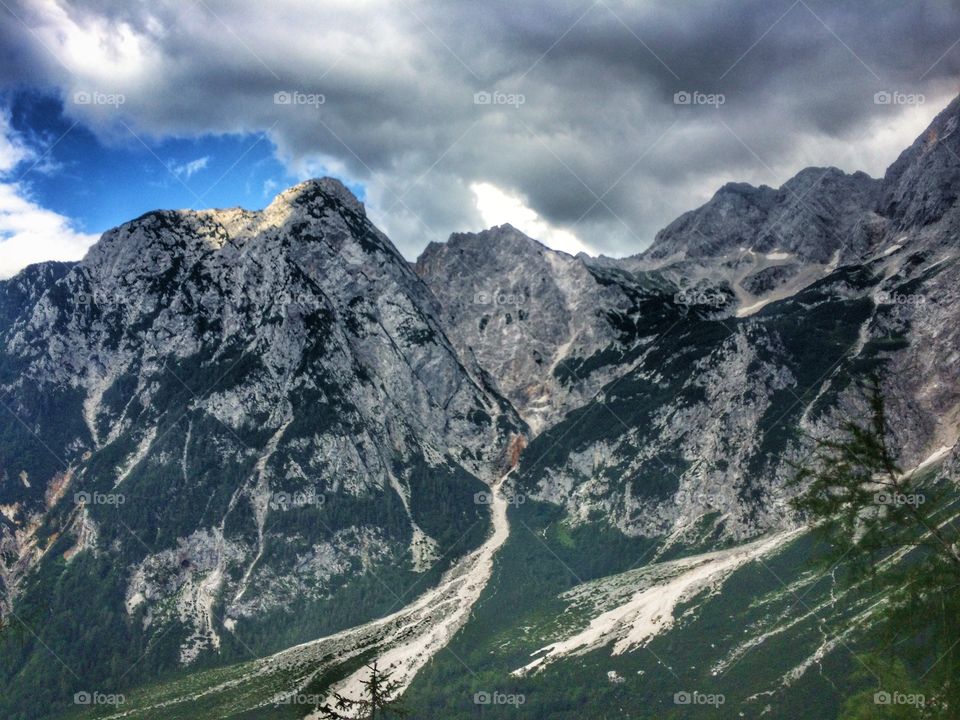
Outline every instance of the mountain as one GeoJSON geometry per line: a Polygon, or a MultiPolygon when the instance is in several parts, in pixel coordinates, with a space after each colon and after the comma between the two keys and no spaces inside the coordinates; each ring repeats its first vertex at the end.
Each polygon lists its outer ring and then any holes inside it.
{"type": "Polygon", "coordinates": [[[867,587],[842,585],[843,565],[821,574],[808,564],[825,553],[792,510],[794,465],[845,418],[863,416],[858,382],[877,372],[882,378],[904,467],[933,478],[956,478],[960,462],[960,265],[956,241],[960,163],[958,98],[879,180],[830,168],[806,169],[778,189],[732,184],[664,229],[646,252],[624,259],[575,257],[552,250],[507,225],[434,243],[411,265],[370,222],[360,202],[334,179],[309,181],[284,192],[263,210],[159,211],[112,230],[79,263],[35,265],[0,285],[0,537],[5,613],[36,633],[0,641],[0,708],[8,717],[303,718],[333,692],[356,694],[368,661],[391,668],[417,718],[515,717],[518,707],[537,717],[717,717],[717,706],[688,706],[696,692],[724,698],[721,716],[833,717],[849,693],[865,688],[854,654],[867,647],[876,599],[867,587]],[[123,707],[73,707],[74,692],[124,693],[123,707]]]}
{"type": "MultiPolygon", "coordinates": [[[[2,575],[6,599],[18,608],[40,608],[49,621],[38,639],[65,660],[94,666],[101,684],[118,675],[117,658],[131,662],[156,643],[153,668],[202,663],[209,654],[237,657],[251,647],[281,647],[368,617],[398,601],[399,589],[421,573],[438,573],[481,541],[488,525],[486,508],[473,499],[508,468],[510,446],[524,426],[511,408],[486,385],[479,367],[461,362],[439,324],[436,300],[387,239],[371,225],[360,204],[338,181],[305,182],[281,194],[263,211],[154,212],[106,233],[80,264],[34,266],[1,286],[0,386],[5,410],[0,429],[0,502],[4,511],[3,545],[14,556],[2,575]],[[86,639],[114,649],[91,659],[89,645],[76,643],[81,626],[86,639]],[[368,598],[364,604],[342,600],[359,591],[368,598]],[[395,575],[384,589],[377,586],[383,574],[395,575]]],[[[3,694],[14,703],[47,658],[39,646],[8,680],[21,690],[3,694]]]]}
{"type": "Polygon", "coordinates": [[[960,118],[960,98],[954,100],[934,120],[929,127],[890,167],[885,174],[879,205],[880,212],[897,228],[912,229],[942,226],[946,222],[955,223],[960,167],[956,155],[960,142],[956,132],[960,118]]]}
{"type": "Polygon", "coordinates": [[[455,234],[445,243],[430,243],[415,263],[415,269],[433,291],[442,308],[443,322],[456,346],[465,357],[473,357],[494,378],[497,388],[513,405],[536,434],[588,400],[636,355],[629,330],[637,321],[637,298],[664,284],[623,273],[597,271],[580,259],[549,249],[507,224],[474,234],[455,234]]]}
{"type": "Polygon", "coordinates": [[[835,168],[807,168],[775,190],[767,186],[754,187],[743,183],[730,183],[722,187],[706,205],[683,215],[658,233],[651,247],[642,258],[661,261],[676,258],[694,258],[715,257],[752,251],[761,254],[788,254],[801,262],[827,264],[839,250],[841,259],[852,257],[870,242],[867,230],[873,217],[871,209],[876,205],[881,183],[860,172],[849,175],[835,168]]]}
{"type": "Polygon", "coordinates": [[[523,413],[516,389],[549,385],[581,389],[562,397],[564,413],[544,425],[525,452],[515,477],[529,496],[564,506],[568,519],[580,523],[602,518],[628,535],[665,536],[713,517],[710,532],[742,538],[793,525],[786,507],[793,462],[808,451],[801,436],[831,423],[837,413],[852,410],[849,386],[875,367],[886,366],[897,411],[912,420],[900,439],[912,462],[956,438],[959,407],[956,386],[957,275],[953,197],[949,189],[960,186],[960,137],[952,134],[960,115],[960,99],[946,108],[880,180],[831,168],[807,168],[778,189],[727,184],[706,205],[684,215],[660,232],[649,251],[622,260],[575,258],[548,249],[505,227],[474,235],[454,235],[446,245],[431,244],[416,265],[444,306],[452,336],[463,352],[471,350],[523,413]],[[515,298],[523,313],[469,300],[492,284],[504,297],[515,298]],[[925,199],[939,211],[906,210],[900,197],[925,199]],[[577,286],[564,297],[529,289],[577,286]],[[534,347],[553,361],[539,364],[527,357],[534,347]],[[572,332],[565,317],[577,317],[581,326],[572,332]],[[592,342],[570,343],[569,337],[590,337],[592,342]]]}

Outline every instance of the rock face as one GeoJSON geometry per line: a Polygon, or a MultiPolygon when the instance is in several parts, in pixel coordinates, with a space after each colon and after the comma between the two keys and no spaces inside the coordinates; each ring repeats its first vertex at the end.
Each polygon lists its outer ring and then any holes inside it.
{"type": "Polygon", "coordinates": [[[960,97],[937,116],[930,126],[888,169],[883,180],[883,188],[879,203],[880,212],[897,227],[903,229],[922,228],[957,214],[956,201],[960,192],[960,165],[955,154],[960,147],[960,135],[956,133],[960,119],[960,97]]]}
{"type": "Polygon", "coordinates": [[[835,168],[807,168],[775,190],[765,185],[758,188],[742,183],[731,183],[722,187],[706,205],[683,215],[657,234],[654,244],[641,258],[659,261],[684,258],[700,258],[742,254],[749,250],[761,254],[788,254],[805,263],[828,263],[838,250],[842,257],[852,257],[870,243],[866,228],[871,222],[881,183],[861,172],[848,175],[835,168]]]}
{"type": "Polygon", "coordinates": [[[524,493],[565,506],[569,521],[611,523],[627,534],[653,536],[690,532],[743,538],[793,522],[788,510],[790,462],[808,451],[804,433],[824,433],[837,413],[858,409],[854,382],[880,368],[897,413],[911,421],[898,428],[906,463],[916,461],[933,447],[956,442],[960,409],[957,322],[956,192],[960,185],[960,135],[956,135],[960,101],[953,102],[879,180],[830,168],[808,168],[779,188],[725,185],[710,202],[667,226],[645,254],[624,259],[569,257],[531,243],[510,227],[430,245],[416,266],[443,304],[450,333],[464,354],[474,354],[539,433],[526,450],[514,479],[524,493]],[[537,423],[528,388],[550,386],[554,414],[537,423]],[[471,302],[475,293],[518,298],[524,313],[471,302]],[[578,287],[577,294],[533,293],[529,288],[578,287]],[[564,371],[587,392],[564,392],[564,371]],[[538,363],[532,349],[555,359],[563,351],[560,363],[538,363]],[[566,345],[571,334],[591,341],[566,345]],[[578,316],[580,327],[571,332],[570,316],[578,316]]]}
{"type": "Polygon", "coordinates": [[[618,366],[603,362],[585,369],[573,366],[617,345],[621,332],[621,315],[631,308],[630,294],[617,283],[605,280],[580,259],[549,249],[507,224],[476,234],[454,234],[446,244],[431,243],[417,260],[415,269],[433,291],[441,304],[445,328],[465,357],[473,357],[490,373],[500,391],[512,402],[535,434],[556,421],[566,412],[586,402],[615,372],[618,366]]]}
{"type": "MultiPolygon", "coordinates": [[[[427,571],[443,554],[454,559],[482,539],[488,512],[472,498],[506,469],[509,445],[524,425],[472,360],[461,360],[443,331],[437,301],[385,236],[370,224],[361,205],[337,180],[308,181],[282,193],[263,211],[153,212],[106,233],[81,263],[36,265],[0,286],[0,390],[6,410],[0,421],[0,504],[3,508],[3,544],[17,558],[3,576],[5,590],[17,589],[25,572],[34,569],[49,582],[96,583],[83,549],[120,589],[118,607],[149,638],[181,626],[177,654],[184,664],[220,646],[225,633],[240,632],[273,611],[333,597],[342,584],[384,565],[412,573],[427,571]]],[[[42,584],[27,591],[36,597],[53,589],[42,584]]]]}

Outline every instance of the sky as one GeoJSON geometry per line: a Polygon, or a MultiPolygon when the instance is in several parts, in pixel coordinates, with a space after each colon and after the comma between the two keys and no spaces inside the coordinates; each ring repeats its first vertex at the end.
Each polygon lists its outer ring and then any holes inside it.
{"type": "Polygon", "coordinates": [[[282,189],[311,176],[338,176],[365,202],[369,216],[411,260],[431,241],[508,222],[560,251],[621,256],[642,252],[675,217],[705,202],[727,181],[779,186],[805,166],[830,166],[879,176],[960,90],[960,7],[947,0],[716,0],[444,1],[391,0],[257,1],[175,0],[3,0],[0,4],[0,278],[38,260],[78,260],[103,231],[155,208],[264,207],[282,189]]]}

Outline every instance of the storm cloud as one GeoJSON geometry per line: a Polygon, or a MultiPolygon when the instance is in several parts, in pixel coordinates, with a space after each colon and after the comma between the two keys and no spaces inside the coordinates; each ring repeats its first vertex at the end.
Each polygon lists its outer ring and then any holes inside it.
{"type": "Polygon", "coordinates": [[[818,0],[717,0],[713,2],[504,2],[342,1],[315,3],[274,2],[9,2],[0,13],[0,81],[9,87],[40,83],[63,96],[66,110],[109,142],[236,132],[263,133],[295,175],[329,173],[366,187],[368,211],[408,257],[452,232],[482,228],[497,212],[478,206],[478,197],[509,196],[563,238],[572,234],[583,248],[616,256],[638,252],[675,216],[702,203],[727,180],[779,185],[805,165],[827,165],[879,174],[955,93],[960,62],[960,10],[948,2],[837,2],[818,0]],[[122,106],[90,100],[122,95],[122,106]]]}

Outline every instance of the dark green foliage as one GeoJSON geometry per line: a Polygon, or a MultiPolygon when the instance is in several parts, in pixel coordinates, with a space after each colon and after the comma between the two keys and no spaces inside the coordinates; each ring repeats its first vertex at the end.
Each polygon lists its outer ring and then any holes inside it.
{"type": "Polygon", "coordinates": [[[366,680],[362,680],[363,691],[360,698],[351,698],[336,694],[331,702],[320,708],[321,717],[331,720],[347,720],[355,718],[366,720],[386,719],[406,716],[408,713],[396,696],[400,690],[400,683],[393,679],[389,669],[381,670],[375,661],[372,665],[368,665],[369,675],[366,680]]]}
{"type": "MultiPolygon", "coordinates": [[[[924,697],[921,718],[953,718],[960,701],[960,603],[960,530],[957,489],[953,478],[937,478],[926,472],[904,472],[890,443],[890,426],[879,380],[874,378],[864,390],[868,415],[865,421],[842,421],[839,439],[821,439],[810,462],[800,467],[795,481],[806,489],[795,501],[796,508],[816,522],[832,549],[825,560],[835,563],[844,562],[852,571],[853,581],[867,579],[887,598],[878,608],[881,623],[876,649],[865,669],[877,682],[875,692],[924,697]]],[[[848,702],[845,717],[904,717],[903,702],[877,706],[869,692],[848,702]]]]}

